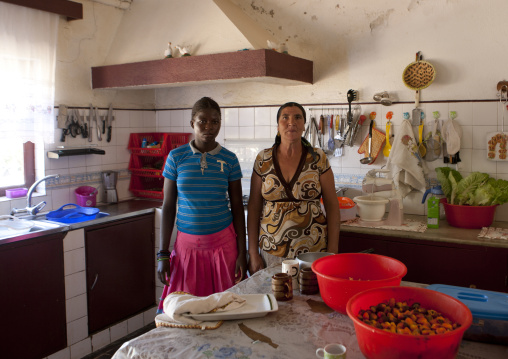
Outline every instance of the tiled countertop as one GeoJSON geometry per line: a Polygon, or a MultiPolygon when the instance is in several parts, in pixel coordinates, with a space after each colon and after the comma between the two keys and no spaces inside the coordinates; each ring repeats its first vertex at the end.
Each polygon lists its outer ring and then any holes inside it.
{"type": "MultiPolygon", "coordinates": [[[[439,229],[427,228],[425,232],[417,232],[364,227],[341,225],[341,231],[356,233],[361,233],[371,235],[387,236],[429,241],[455,243],[455,244],[476,245],[494,247],[508,248],[508,240],[498,239],[494,239],[478,238],[481,229],[465,229],[450,226],[445,220],[440,220],[439,229]]],[[[410,219],[426,223],[428,217],[416,215],[404,215],[404,219],[410,219]]],[[[508,222],[494,222],[490,227],[501,228],[508,228],[508,222]]]]}

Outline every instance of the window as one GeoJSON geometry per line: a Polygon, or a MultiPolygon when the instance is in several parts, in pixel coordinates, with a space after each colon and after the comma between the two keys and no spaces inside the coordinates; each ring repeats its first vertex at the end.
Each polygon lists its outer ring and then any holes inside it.
{"type": "MultiPolygon", "coordinates": [[[[58,15],[7,3],[0,2],[0,41],[2,48],[0,55],[0,161],[0,195],[5,195],[5,188],[25,187],[30,186],[35,180],[35,154],[44,152],[45,143],[52,143],[54,135],[54,96],[56,49],[58,25],[58,15]]],[[[44,174],[42,164],[39,169],[44,174]]]]}

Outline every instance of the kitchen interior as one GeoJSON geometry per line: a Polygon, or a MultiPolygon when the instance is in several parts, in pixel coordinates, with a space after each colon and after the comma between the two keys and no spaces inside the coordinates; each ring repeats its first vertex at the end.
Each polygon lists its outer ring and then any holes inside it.
{"type": "MultiPolygon", "coordinates": [[[[44,263],[60,263],[39,274],[44,282],[36,284],[45,294],[48,288],[59,292],[56,322],[64,323],[53,336],[60,338],[41,350],[29,349],[25,357],[56,359],[85,357],[153,323],[162,287],[155,275],[162,190],[143,188],[146,178],[137,178],[135,160],[144,146],[137,143],[145,138],[192,140],[191,107],[196,100],[206,95],[218,102],[222,110],[222,129],[216,141],[237,154],[243,171],[242,194],[248,195],[253,162],[258,151],[271,146],[277,130],[276,114],[280,105],[291,100],[305,106],[311,140],[326,151],[333,171],[338,196],[352,199],[365,194],[365,183],[388,168],[390,153],[383,150],[398,136],[408,115],[417,141],[421,122],[423,138],[431,139],[437,123],[443,128],[449,120],[458,125],[459,150],[446,156],[441,150],[431,159],[423,155],[420,162],[425,169],[423,188],[411,190],[397,201],[398,207],[385,206],[383,215],[401,214],[391,225],[411,224],[407,230],[381,228],[377,225],[342,224],[339,252],[359,252],[373,247],[377,253],[408,258],[408,281],[430,284],[437,282],[508,293],[508,205],[497,205],[490,227],[502,233],[500,237],[480,237],[480,230],[451,227],[441,211],[438,228],[427,228],[428,206],[423,194],[439,184],[435,168],[449,167],[466,177],[473,172],[487,173],[494,179],[508,180],[507,157],[489,158],[489,134],[503,131],[508,119],[508,86],[505,62],[508,52],[504,47],[508,32],[505,16],[508,4],[501,0],[479,1],[419,0],[388,1],[210,0],[171,1],[159,0],[83,0],[63,2],[82,4],[82,16],[74,19],[58,14],[53,125],[50,138],[35,144],[35,173],[39,183],[31,195],[33,204],[45,201],[41,214],[61,209],[66,204],[79,202],[75,190],[84,186],[96,187],[96,205],[100,210],[97,220],[69,224],[63,232],[44,232],[28,234],[25,245],[15,239],[0,239],[0,249],[12,245],[32,254],[45,253],[44,263]],[[116,261],[104,261],[121,252],[131,268],[132,282],[124,287],[142,294],[121,293],[133,297],[130,308],[110,309],[118,305],[118,299],[111,299],[114,283],[100,289],[99,267],[107,272],[116,261]],[[91,118],[90,133],[104,121],[112,131],[83,136],[62,135],[68,125],[60,126],[58,119],[72,114],[86,123],[91,118]],[[409,66],[420,61],[430,63],[435,72],[426,87],[419,90],[410,88],[403,76],[409,66]],[[460,263],[460,267],[428,270],[420,257],[429,256],[436,261],[460,263]],[[343,139],[349,109],[359,123],[352,140],[343,139]],[[377,135],[376,147],[369,147],[369,130],[377,135]],[[413,119],[415,107],[421,110],[419,119],[413,119]],[[130,250],[120,250],[128,241],[130,250]]],[[[27,196],[15,198],[0,197],[0,213],[8,214],[27,205],[27,196]]],[[[9,283],[17,289],[29,283],[22,275],[9,283]]],[[[2,298],[4,311],[18,297],[12,292],[12,301],[2,298]]],[[[508,355],[506,346],[493,352],[508,355]]],[[[2,258],[17,253],[4,249],[2,258]]],[[[168,154],[152,149],[157,158],[168,154]]],[[[13,261],[3,260],[5,271],[13,261]]],[[[14,0],[5,3],[26,3],[14,0]]]]}

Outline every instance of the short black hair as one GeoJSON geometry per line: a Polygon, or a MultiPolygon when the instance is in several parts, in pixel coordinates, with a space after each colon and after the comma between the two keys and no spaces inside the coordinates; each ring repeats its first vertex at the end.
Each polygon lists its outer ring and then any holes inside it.
{"type": "Polygon", "coordinates": [[[197,101],[193,106],[191,114],[191,120],[193,120],[196,114],[201,111],[207,109],[214,109],[218,111],[220,117],[221,111],[219,106],[216,101],[209,97],[203,97],[197,101]]]}
{"type": "Polygon", "coordinates": [[[287,102],[280,107],[277,113],[277,123],[279,122],[279,118],[282,110],[287,107],[297,107],[301,110],[303,115],[304,121],[306,124],[306,113],[303,107],[303,106],[298,103],[294,102],[287,102]]]}

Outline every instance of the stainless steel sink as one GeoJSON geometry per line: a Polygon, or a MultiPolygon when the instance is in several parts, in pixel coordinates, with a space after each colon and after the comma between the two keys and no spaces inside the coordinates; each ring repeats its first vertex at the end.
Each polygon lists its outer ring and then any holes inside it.
{"type": "Polygon", "coordinates": [[[29,231],[16,232],[12,231],[6,232],[0,232],[0,240],[5,240],[9,238],[23,239],[20,237],[32,238],[38,235],[44,235],[58,232],[71,230],[77,226],[79,228],[83,223],[109,216],[109,213],[99,212],[95,218],[87,221],[72,223],[64,223],[47,220],[45,214],[39,213],[35,215],[28,215],[19,217],[17,218],[32,221],[34,224],[29,231]]]}

